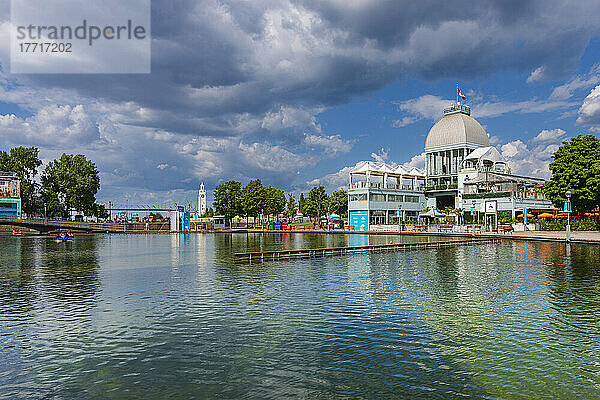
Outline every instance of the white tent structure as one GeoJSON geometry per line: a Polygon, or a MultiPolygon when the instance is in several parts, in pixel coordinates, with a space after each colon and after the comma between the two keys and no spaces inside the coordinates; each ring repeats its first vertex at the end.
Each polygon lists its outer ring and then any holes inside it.
{"type": "Polygon", "coordinates": [[[355,188],[370,187],[379,188],[402,189],[408,189],[413,190],[420,186],[423,186],[425,181],[425,171],[413,167],[409,169],[399,165],[392,165],[381,162],[363,161],[356,164],[349,172],[349,188],[355,188]],[[362,181],[355,178],[358,176],[364,176],[366,180],[362,181]],[[392,179],[393,183],[388,182],[392,179]]]}
{"type": "Polygon", "coordinates": [[[491,146],[479,148],[471,152],[464,160],[462,164],[463,168],[471,169],[472,168],[481,171],[492,171],[490,170],[501,172],[510,173],[506,160],[495,147],[491,146]]]}

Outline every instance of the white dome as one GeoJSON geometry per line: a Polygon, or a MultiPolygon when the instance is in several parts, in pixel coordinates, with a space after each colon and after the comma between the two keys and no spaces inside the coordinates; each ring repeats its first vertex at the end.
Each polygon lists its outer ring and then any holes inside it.
{"type": "Polygon", "coordinates": [[[485,146],[490,146],[488,135],[480,124],[471,116],[461,112],[452,113],[444,115],[431,129],[426,139],[425,150],[427,150],[439,147],[467,143],[485,146]]]}

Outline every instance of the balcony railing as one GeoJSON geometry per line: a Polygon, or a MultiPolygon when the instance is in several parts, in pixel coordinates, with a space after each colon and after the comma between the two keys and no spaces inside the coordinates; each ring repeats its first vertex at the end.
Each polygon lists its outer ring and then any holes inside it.
{"type": "Polygon", "coordinates": [[[477,193],[465,194],[463,195],[463,199],[475,199],[492,198],[507,197],[511,197],[512,193],[513,192],[489,192],[487,193],[477,193]]]}
{"type": "Polygon", "coordinates": [[[475,193],[463,194],[463,199],[472,199],[495,198],[511,197],[513,196],[518,199],[523,200],[538,200],[542,201],[546,200],[542,195],[528,194],[524,196],[520,193],[508,191],[501,192],[497,192],[475,193]]]}
{"type": "Polygon", "coordinates": [[[405,190],[423,190],[423,186],[417,186],[413,188],[413,185],[397,184],[390,184],[388,183],[387,187],[383,187],[383,183],[377,182],[369,182],[367,185],[367,182],[355,182],[350,187],[351,189],[370,188],[384,189],[405,190]]]}
{"type": "Polygon", "coordinates": [[[448,190],[456,189],[458,188],[458,184],[456,183],[451,183],[453,184],[437,185],[427,186],[425,189],[425,191],[429,191],[448,190]]]}

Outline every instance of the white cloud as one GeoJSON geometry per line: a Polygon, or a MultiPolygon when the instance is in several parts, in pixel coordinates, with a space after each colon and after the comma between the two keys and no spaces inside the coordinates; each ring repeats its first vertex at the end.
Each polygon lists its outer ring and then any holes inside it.
{"type": "Polygon", "coordinates": [[[539,113],[557,110],[563,110],[577,105],[577,103],[560,100],[538,99],[532,99],[518,102],[498,101],[489,101],[480,103],[476,103],[471,106],[472,112],[473,115],[479,117],[495,117],[514,112],[524,114],[535,113],[539,113]]]}
{"type": "Polygon", "coordinates": [[[532,83],[540,81],[544,79],[544,72],[545,68],[546,67],[542,66],[535,69],[526,80],[527,83],[532,83]]]}
{"type": "MultiPolygon", "coordinates": [[[[495,117],[514,112],[523,114],[530,113],[539,113],[557,110],[564,110],[577,106],[576,102],[563,100],[537,99],[516,102],[500,101],[483,101],[483,95],[474,94],[469,104],[471,108],[473,116],[485,118],[486,117],[495,117]]],[[[419,97],[404,101],[398,102],[392,102],[398,106],[399,111],[410,114],[400,120],[396,120],[392,125],[395,127],[402,127],[420,120],[425,119],[435,121],[442,117],[442,110],[450,105],[455,100],[443,99],[438,96],[428,95],[424,95],[419,97]]]]}
{"type": "Polygon", "coordinates": [[[545,178],[547,179],[551,177],[551,173],[548,166],[552,161],[553,154],[558,150],[560,142],[564,139],[566,131],[558,129],[543,130],[527,144],[519,140],[509,142],[501,146],[501,153],[507,160],[513,174],[545,178]]]}
{"type": "Polygon", "coordinates": [[[342,188],[346,190],[348,185],[349,178],[349,174],[353,167],[345,167],[334,173],[328,174],[320,178],[317,178],[306,182],[307,188],[323,185],[328,192],[334,191],[342,188]]]}
{"type": "Polygon", "coordinates": [[[371,157],[377,162],[388,162],[389,155],[389,151],[384,149],[385,148],[381,148],[378,153],[371,153],[371,157]]]}
{"type": "Polygon", "coordinates": [[[98,121],[97,117],[89,114],[83,105],[69,106],[50,105],[42,107],[35,115],[23,119],[12,114],[0,115],[0,138],[7,143],[18,144],[27,144],[51,148],[63,146],[90,145],[97,144],[102,141],[101,133],[104,127],[101,125],[109,123],[108,121],[98,121]]]}
{"type": "Polygon", "coordinates": [[[423,153],[413,156],[410,161],[403,164],[402,165],[405,169],[409,169],[416,168],[423,170],[425,169],[426,160],[426,156],[424,151],[423,153]]]}
{"type": "Polygon", "coordinates": [[[419,97],[404,101],[394,102],[392,103],[398,106],[399,111],[408,113],[409,115],[403,117],[399,124],[394,127],[404,126],[422,119],[426,119],[433,120],[441,118],[443,109],[451,104],[454,100],[442,99],[441,97],[432,95],[424,95],[419,97]]]}
{"type": "Polygon", "coordinates": [[[346,140],[342,139],[340,135],[321,136],[305,133],[304,138],[304,143],[310,148],[318,148],[322,149],[326,156],[334,156],[339,153],[348,153],[352,149],[354,142],[353,140],[346,140]]]}
{"type": "Polygon", "coordinates": [[[579,75],[562,85],[555,87],[550,95],[550,99],[556,99],[563,100],[571,98],[576,90],[593,86],[600,82],[600,65],[594,65],[586,75],[579,75]]]}
{"type": "Polygon", "coordinates": [[[567,133],[563,130],[558,128],[557,129],[547,130],[542,130],[536,137],[531,140],[531,143],[537,144],[541,144],[551,142],[557,142],[567,133]]]}
{"type": "Polygon", "coordinates": [[[412,124],[418,120],[418,118],[414,116],[404,116],[402,119],[398,120],[394,120],[392,123],[392,127],[397,128],[403,127],[412,124]]]}
{"type": "Polygon", "coordinates": [[[501,143],[501,139],[498,136],[493,135],[489,136],[490,145],[495,145],[501,143]]]}
{"type": "Polygon", "coordinates": [[[322,129],[317,120],[314,114],[320,112],[320,110],[308,110],[286,106],[281,106],[277,110],[268,112],[264,117],[261,124],[261,127],[270,131],[276,131],[291,128],[310,128],[312,131],[320,133],[322,129]]]}
{"type": "Polygon", "coordinates": [[[588,96],[584,99],[583,103],[579,109],[578,114],[577,123],[581,125],[589,127],[592,131],[596,132],[600,132],[600,85],[592,89],[588,96]]]}

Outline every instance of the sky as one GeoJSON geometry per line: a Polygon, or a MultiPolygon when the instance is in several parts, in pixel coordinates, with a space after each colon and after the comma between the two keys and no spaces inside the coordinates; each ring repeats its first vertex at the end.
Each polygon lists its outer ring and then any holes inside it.
{"type": "Polygon", "coordinates": [[[442,116],[442,109],[454,100],[458,82],[475,117],[486,130],[492,143],[507,158],[514,173],[548,178],[550,158],[562,141],[580,134],[600,134],[600,1],[594,0],[563,1],[551,0],[464,1],[336,0],[185,0],[153,1],[151,20],[151,74],[9,74],[9,0],[0,0],[0,149],[6,150],[16,146],[37,146],[45,163],[63,153],[83,153],[96,164],[102,177],[98,199],[116,204],[157,204],[168,201],[194,200],[200,181],[206,184],[210,203],[214,186],[231,179],[247,182],[253,178],[296,194],[322,184],[331,192],[347,183],[349,168],[364,159],[424,167],[423,148],[428,129],[442,116]]]}

